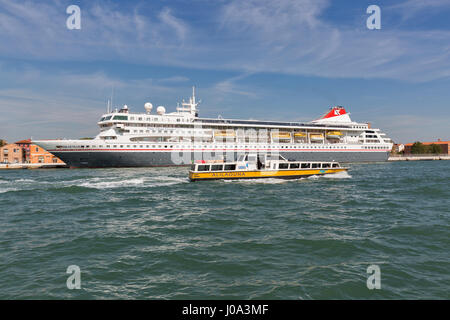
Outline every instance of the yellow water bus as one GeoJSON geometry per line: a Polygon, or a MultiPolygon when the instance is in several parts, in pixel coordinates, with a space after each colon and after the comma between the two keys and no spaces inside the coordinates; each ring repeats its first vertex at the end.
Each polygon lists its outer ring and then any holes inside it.
{"type": "Polygon", "coordinates": [[[189,178],[191,181],[206,180],[229,179],[248,179],[267,178],[294,179],[316,175],[318,176],[346,172],[348,168],[341,167],[339,163],[334,161],[329,162],[311,161],[291,161],[284,158],[280,155],[260,154],[261,155],[256,154],[244,154],[239,156],[238,160],[233,162],[203,161],[193,164],[189,173],[189,178]]]}

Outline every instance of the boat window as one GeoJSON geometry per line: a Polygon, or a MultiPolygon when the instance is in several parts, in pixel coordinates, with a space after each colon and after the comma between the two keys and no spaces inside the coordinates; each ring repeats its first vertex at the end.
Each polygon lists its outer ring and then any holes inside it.
{"type": "Polygon", "coordinates": [[[302,169],[309,168],[310,168],[310,163],[302,163],[301,166],[302,169]]]}
{"type": "Polygon", "coordinates": [[[225,170],[235,170],[236,168],[236,164],[229,164],[225,165],[225,170]]]}
{"type": "Polygon", "coordinates": [[[256,156],[249,156],[248,159],[248,161],[253,162],[257,161],[256,160],[256,156]]]}
{"type": "Polygon", "coordinates": [[[334,163],[332,167],[334,168],[338,168],[339,166],[339,164],[335,163],[334,163]]]}
{"type": "Polygon", "coordinates": [[[290,165],[290,169],[297,169],[301,166],[300,165],[299,163],[293,163],[291,164],[290,165]]]}
{"type": "Polygon", "coordinates": [[[312,163],[312,168],[320,168],[320,163],[312,163]]]}
{"type": "Polygon", "coordinates": [[[116,115],[115,115],[113,119],[114,120],[128,120],[128,116],[116,115]]]}
{"type": "Polygon", "coordinates": [[[191,170],[194,171],[195,171],[195,169],[196,165],[194,163],[191,167],[191,170]]]}
{"type": "Polygon", "coordinates": [[[210,165],[198,165],[198,167],[197,171],[209,171],[210,165]]]}
{"type": "Polygon", "coordinates": [[[323,163],[322,166],[322,168],[330,168],[331,166],[331,164],[329,163],[323,163]]]}
{"type": "Polygon", "coordinates": [[[245,155],[240,155],[238,161],[244,161],[244,159],[245,155]]]}
{"type": "Polygon", "coordinates": [[[110,120],[112,116],[108,116],[104,118],[104,121],[110,120]]]}
{"type": "Polygon", "coordinates": [[[223,169],[223,165],[212,165],[211,167],[211,171],[221,171],[223,169]]]}
{"type": "Polygon", "coordinates": [[[287,169],[289,165],[288,163],[279,163],[279,169],[287,169]]]}

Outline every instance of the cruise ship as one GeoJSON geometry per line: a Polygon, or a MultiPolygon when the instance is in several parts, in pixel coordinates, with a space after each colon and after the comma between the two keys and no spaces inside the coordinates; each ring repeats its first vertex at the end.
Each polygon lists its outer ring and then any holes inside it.
{"type": "Polygon", "coordinates": [[[194,86],[190,100],[177,105],[175,112],[166,113],[165,106],[158,106],[152,114],[153,106],[150,102],[145,103],[143,113],[134,113],[125,105],[119,109],[108,108],[107,113],[103,114],[98,122],[101,131],[95,138],[87,140],[37,140],[32,142],[47,150],[62,160],[71,167],[140,167],[189,165],[197,161],[208,160],[223,160],[232,161],[237,159],[239,155],[251,152],[262,154],[279,154],[288,159],[298,161],[337,161],[345,163],[352,162],[367,162],[386,161],[393,145],[392,140],[378,129],[372,128],[370,123],[353,122],[343,106],[332,106],[322,117],[308,122],[291,122],[231,119],[217,118],[201,118],[198,114],[199,103],[196,99],[194,86]]]}

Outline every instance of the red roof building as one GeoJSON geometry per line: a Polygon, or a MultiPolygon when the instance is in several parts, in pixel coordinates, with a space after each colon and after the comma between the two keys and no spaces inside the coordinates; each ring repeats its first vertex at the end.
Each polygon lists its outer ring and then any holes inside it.
{"type": "MultiPolygon", "coordinates": [[[[450,150],[449,145],[450,147],[450,141],[441,141],[439,138],[438,141],[432,142],[420,142],[424,145],[430,145],[435,144],[440,146],[443,154],[450,154],[450,150]]],[[[411,149],[414,143],[409,143],[404,145],[404,153],[407,154],[411,154],[411,149]]]]}

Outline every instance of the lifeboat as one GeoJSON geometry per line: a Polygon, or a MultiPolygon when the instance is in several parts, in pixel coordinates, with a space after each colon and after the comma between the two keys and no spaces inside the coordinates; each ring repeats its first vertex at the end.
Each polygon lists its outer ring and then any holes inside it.
{"type": "Polygon", "coordinates": [[[324,140],[324,135],[322,134],[310,134],[310,140],[313,141],[319,141],[324,140]]]}
{"type": "Polygon", "coordinates": [[[294,137],[301,138],[302,138],[307,136],[305,132],[296,132],[295,134],[294,132],[294,137]]]}
{"type": "Polygon", "coordinates": [[[338,139],[342,137],[343,135],[343,133],[339,131],[331,131],[327,133],[327,138],[331,138],[338,139]]]}
{"type": "Polygon", "coordinates": [[[214,136],[219,137],[234,137],[236,135],[233,129],[233,131],[219,130],[217,130],[214,132],[214,136]]]}
{"type": "Polygon", "coordinates": [[[276,139],[289,139],[291,138],[291,134],[288,132],[281,132],[277,133],[272,133],[272,137],[276,139]]]}

